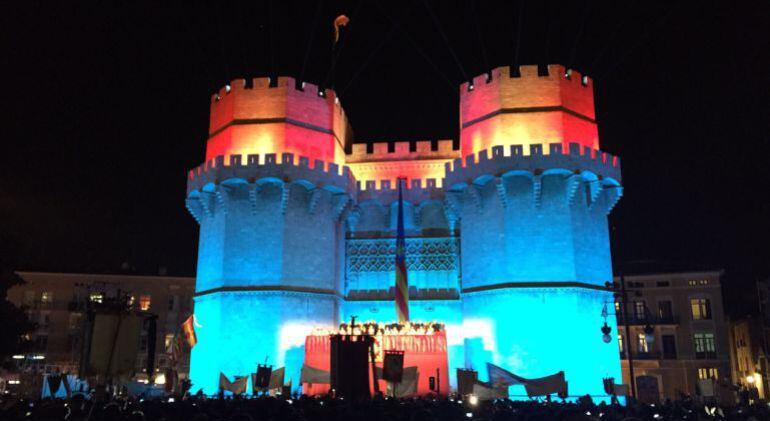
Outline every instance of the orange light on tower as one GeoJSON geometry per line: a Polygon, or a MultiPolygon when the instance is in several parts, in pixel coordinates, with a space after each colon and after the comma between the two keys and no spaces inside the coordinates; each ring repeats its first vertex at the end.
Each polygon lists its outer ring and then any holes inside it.
{"type": "Polygon", "coordinates": [[[573,70],[568,74],[561,65],[550,65],[548,76],[538,76],[537,66],[521,66],[520,77],[510,77],[508,67],[501,67],[493,70],[491,80],[487,81],[485,74],[474,78],[471,90],[468,82],[460,87],[461,143],[462,156],[476,154],[493,146],[524,145],[527,152],[527,145],[535,144],[575,142],[593,149],[599,149],[598,132],[595,118],[592,81],[573,70]]]}
{"type": "Polygon", "coordinates": [[[288,153],[309,158],[312,167],[315,160],[340,164],[344,164],[344,145],[349,139],[350,131],[346,116],[334,92],[330,91],[319,97],[319,87],[305,82],[298,90],[295,79],[287,77],[279,77],[276,86],[271,87],[268,78],[253,79],[252,87],[246,87],[244,80],[235,80],[212,97],[209,131],[206,154],[207,161],[221,155],[229,162],[229,155],[274,154],[288,153]]]}

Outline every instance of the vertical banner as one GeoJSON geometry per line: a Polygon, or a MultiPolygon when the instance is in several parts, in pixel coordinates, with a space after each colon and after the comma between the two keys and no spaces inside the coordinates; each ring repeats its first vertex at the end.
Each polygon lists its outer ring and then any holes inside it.
{"type": "Polygon", "coordinates": [[[396,312],[398,317],[398,321],[402,323],[409,321],[409,290],[406,263],[406,254],[405,237],[403,207],[402,179],[398,178],[398,203],[397,230],[395,264],[396,279],[395,290],[395,296],[396,312]]]}

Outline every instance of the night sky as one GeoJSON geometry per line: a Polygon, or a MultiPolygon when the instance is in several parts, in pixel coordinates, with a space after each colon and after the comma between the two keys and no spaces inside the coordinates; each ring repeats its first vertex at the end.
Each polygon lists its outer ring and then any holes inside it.
{"type": "Polygon", "coordinates": [[[615,259],[635,262],[624,267],[643,267],[645,261],[676,269],[724,268],[727,272],[724,289],[733,313],[751,308],[753,281],[770,276],[770,187],[766,153],[770,132],[770,11],[766,2],[578,1],[565,2],[519,1],[300,1],[258,0],[239,4],[192,1],[159,6],[153,2],[8,2],[0,10],[1,91],[0,240],[3,264],[23,270],[157,273],[161,265],[175,275],[194,275],[198,227],[184,207],[186,170],[203,162],[210,95],[230,79],[281,74],[328,85],[332,21],[341,12],[350,17],[334,83],[354,129],[356,141],[458,138],[458,84],[499,65],[561,63],[594,77],[601,148],[622,158],[625,195],[610,218],[617,231],[615,259]]]}

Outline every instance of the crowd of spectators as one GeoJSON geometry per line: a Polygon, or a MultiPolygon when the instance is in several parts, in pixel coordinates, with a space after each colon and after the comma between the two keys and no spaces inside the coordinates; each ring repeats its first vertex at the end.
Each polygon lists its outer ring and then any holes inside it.
{"type": "Polygon", "coordinates": [[[79,395],[67,400],[59,399],[29,400],[6,395],[0,398],[0,421],[48,421],[55,420],[78,421],[320,421],[463,421],[479,420],[500,421],[578,421],[582,420],[605,421],[723,420],[757,421],[770,420],[770,408],[764,403],[745,404],[727,408],[698,403],[690,399],[664,402],[656,405],[638,404],[622,405],[601,403],[596,404],[586,397],[571,403],[534,401],[512,401],[501,399],[483,402],[453,398],[386,399],[380,398],[354,403],[344,399],[300,397],[216,398],[197,397],[145,399],[135,398],[114,398],[97,402],[79,395]]]}

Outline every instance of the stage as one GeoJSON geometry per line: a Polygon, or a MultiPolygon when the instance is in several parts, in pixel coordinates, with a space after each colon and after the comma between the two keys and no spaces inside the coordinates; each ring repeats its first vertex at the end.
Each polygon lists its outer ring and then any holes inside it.
{"type": "MultiPolygon", "coordinates": [[[[306,337],[305,348],[305,366],[322,371],[331,371],[331,344],[330,335],[336,334],[351,335],[368,334],[374,338],[375,365],[381,372],[385,351],[404,351],[404,369],[416,367],[417,374],[415,391],[406,395],[422,396],[430,393],[449,394],[449,384],[446,333],[442,323],[419,323],[387,324],[370,322],[356,325],[353,329],[350,325],[343,324],[337,332],[318,329],[306,337]],[[430,389],[431,376],[434,380],[434,390],[430,389]]],[[[303,386],[303,394],[316,395],[328,393],[331,385],[305,382],[303,386]]],[[[383,392],[387,392],[387,383],[378,377],[379,390],[383,392]]],[[[371,367],[369,370],[369,380],[370,390],[373,391],[371,367]]]]}

